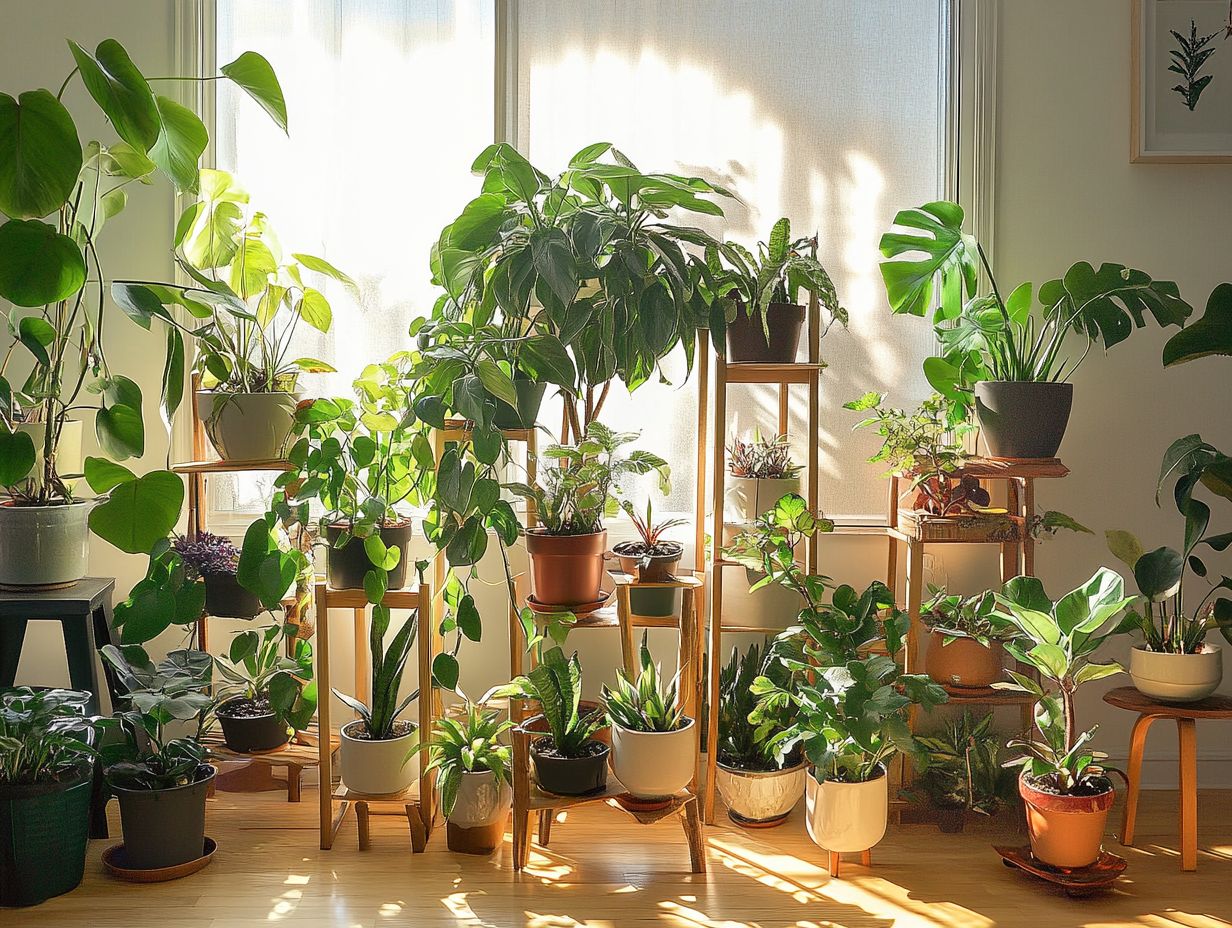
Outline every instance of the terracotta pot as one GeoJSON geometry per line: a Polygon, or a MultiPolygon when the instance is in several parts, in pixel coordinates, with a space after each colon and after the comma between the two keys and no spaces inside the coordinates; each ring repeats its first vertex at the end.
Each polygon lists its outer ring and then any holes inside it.
{"type": "Polygon", "coordinates": [[[976,640],[969,638],[956,638],[947,644],[944,635],[933,630],[929,635],[924,669],[935,682],[948,686],[972,688],[984,688],[1002,680],[1004,673],[1004,646],[999,642],[994,641],[986,648],[976,640]]]}
{"type": "Polygon", "coordinates": [[[1020,459],[1055,458],[1064,437],[1072,405],[1073,384],[1065,382],[1022,382],[982,381],[975,385],[976,415],[990,456],[1020,459]]]}
{"type": "Polygon", "coordinates": [[[884,837],[888,819],[888,777],[883,769],[875,779],[863,782],[851,783],[832,780],[819,781],[811,774],[806,781],[807,830],[811,839],[820,847],[832,852],[847,853],[866,850],[874,846],[884,837]]]}
{"type": "Polygon", "coordinates": [[[796,359],[805,317],[805,307],[798,304],[770,303],[767,309],[767,323],[770,337],[768,343],[763,330],[760,313],[755,310],[748,315],[742,303],[737,299],[736,317],[726,326],[727,362],[732,363],[750,362],[765,363],[793,363],[796,359]]]}
{"type": "Polygon", "coordinates": [[[728,810],[729,818],[737,824],[748,827],[768,827],[781,824],[798,802],[805,789],[806,768],[803,762],[793,767],[770,771],[752,771],[726,766],[720,762],[717,766],[716,786],[728,810]]]}
{"type": "Polygon", "coordinates": [[[1134,685],[1144,695],[1163,702],[1186,703],[1205,699],[1217,690],[1222,678],[1222,653],[1220,647],[1207,643],[1198,653],[1184,654],[1153,652],[1139,645],[1131,650],[1129,671],[1134,685]]]}
{"type": "Polygon", "coordinates": [[[530,560],[534,595],[539,604],[567,607],[594,603],[600,598],[604,569],[604,555],[607,544],[607,530],[583,535],[550,535],[540,528],[531,528],[526,535],[527,549],[530,560]]]}
{"type": "Polygon", "coordinates": [[[1113,789],[1093,796],[1061,796],[1039,790],[1030,785],[1025,775],[1019,778],[1019,792],[1025,802],[1027,823],[1033,856],[1043,863],[1056,867],[1077,868],[1089,866],[1099,858],[1107,818],[1116,794],[1113,789]]]}
{"type": "Polygon", "coordinates": [[[684,727],[670,732],[641,732],[614,725],[612,731],[612,771],[621,784],[634,798],[655,800],[673,796],[693,779],[698,752],[696,723],[691,718],[684,727]]]}

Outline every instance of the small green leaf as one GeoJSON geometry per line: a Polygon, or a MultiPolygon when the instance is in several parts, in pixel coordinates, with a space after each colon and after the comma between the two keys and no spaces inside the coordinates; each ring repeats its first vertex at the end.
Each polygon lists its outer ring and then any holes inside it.
{"type": "Polygon", "coordinates": [[[253,51],[246,51],[233,61],[220,67],[219,71],[242,89],[264,109],[284,133],[288,131],[288,116],[283,92],[275,72],[265,57],[253,51]]]}
{"type": "Polygon", "coordinates": [[[85,260],[81,250],[73,239],[60,233],[51,225],[36,219],[9,221],[0,227],[0,296],[18,306],[27,307],[42,306],[70,298],[82,288],[86,277],[85,260]]]}
{"type": "Polygon", "coordinates": [[[84,463],[84,474],[88,484],[95,493],[102,494],[123,483],[137,479],[135,474],[127,468],[104,458],[87,456],[84,463]]]}
{"type": "Polygon", "coordinates": [[[456,689],[460,674],[460,669],[457,659],[452,654],[440,653],[433,659],[432,674],[435,684],[441,688],[452,691],[456,689]]]}
{"type": "Polygon", "coordinates": [[[36,454],[32,438],[26,431],[10,432],[6,426],[0,424],[0,486],[11,487],[28,476],[36,461],[36,454]]]}

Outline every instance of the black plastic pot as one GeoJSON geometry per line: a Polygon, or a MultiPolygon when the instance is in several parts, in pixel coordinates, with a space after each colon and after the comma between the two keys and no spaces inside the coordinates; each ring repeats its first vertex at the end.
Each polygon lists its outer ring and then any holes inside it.
{"type": "Polygon", "coordinates": [[[755,309],[751,315],[746,314],[744,305],[738,302],[735,319],[727,324],[727,362],[732,363],[750,362],[765,363],[791,363],[796,360],[805,316],[805,308],[800,304],[770,303],[767,309],[767,322],[770,338],[767,343],[760,314],[755,309]]]}
{"type": "Polygon", "coordinates": [[[566,758],[543,752],[544,748],[553,745],[551,738],[541,738],[531,743],[530,751],[538,785],[546,792],[564,796],[588,795],[605,789],[607,781],[609,746],[593,739],[589,743],[599,745],[600,749],[589,755],[575,758],[566,758]]]}
{"type": "MultiPolygon", "coordinates": [[[[325,537],[329,544],[327,558],[327,580],[332,589],[362,589],[365,575],[372,567],[362,540],[353,538],[342,548],[335,547],[335,543],[347,527],[341,524],[330,524],[325,526],[325,537]]],[[[387,547],[397,547],[401,549],[402,555],[398,565],[390,571],[387,585],[388,589],[400,589],[406,586],[408,567],[408,549],[412,534],[412,526],[409,519],[405,525],[383,526],[379,529],[379,537],[387,547]]]]}
{"type": "MultiPolygon", "coordinates": [[[[667,582],[674,576],[683,554],[683,546],[675,542],[664,542],[660,544],[673,546],[675,552],[664,555],[652,555],[647,563],[643,565],[645,558],[636,551],[641,542],[621,542],[613,548],[613,552],[620,560],[622,570],[643,582],[667,582]]],[[[680,589],[674,588],[634,588],[629,590],[631,611],[636,615],[650,617],[667,617],[677,614],[681,597],[680,589]]]]}
{"type": "Polygon", "coordinates": [[[237,698],[219,706],[216,712],[226,745],[231,750],[242,753],[255,753],[275,750],[287,744],[290,739],[290,731],[285,721],[272,712],[255,716],[233,715],[227,714],[228,707],[247,700],[237,698]]]}
{"type": "Polygon", "coordinates": [[[977,383],[975,389],[976,413],[990,456],[1003,458],[1036,459],[1055,457],[1064,437],[1072,405],[1073,388],[1071,383],[986,381],[977,383]]]}
{"type": "Polygon", "coordinates": [[[162,790],[130,789],[112,785],[111,789],[119,799],[126,865],[132,869],[160,869],[194,861],[203,856],[204,851],[206,799],[210,783],[216,772],[212,765],[200,765],[194,783],[162,790]]]}
{"type": "Polygon", "coordinates": [[[66,782],[0,786],[0,906],[30,906],[74,889],[83,879],[92,789],[92,773],[88,770],[77,778],[66,782]]]}
{"type": "Polygon", "coordinates": [[[966,815],[964,808],[952,808],[940,807],[937,811],[937,822],[940,832],[950,834],[959,833],[964,830],[966,815]]]}
{"type": "Polygon", "coordinates": [[[493,419],[494,426],[501,429],[527,429],[534,428],[546,389],[548,383],[535,381],[528,378],[515,377],[513,381],[517,397],[518,405],[516,410],[504,401],[498,400],[493,419]]]}
{"type": "Polygon", "coordinates": [[[205,606],[208,615],[221,618],[250,619],[261,613],[264,608],[258,596],[240,585],[234,574],[205,574],[204,581],[206,589],[205,606]]]}

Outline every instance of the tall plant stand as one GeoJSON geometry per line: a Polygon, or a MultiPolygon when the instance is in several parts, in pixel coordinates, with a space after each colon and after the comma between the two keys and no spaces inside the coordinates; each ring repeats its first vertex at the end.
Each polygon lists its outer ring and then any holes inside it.
{"type": "Polygon", "coordinates": [[[323,582],[317,582],[315,596],[317,615],[316,650],[316,678],[319,692],[318,723],[322,736],[318,742],[318,762],[320,770],[320,848],[329,851],[351,806],[355,805],[361,851],[369,846],[369,814],[391,814],[385,810],[392,805],[397,807],[393,814],[407,816],[413,852],[422,853],[431,834],[435,812],[435,771],[423,772],[428,764],[428,746],[434,718],[439,716],[439,694],[432,685],[432,659],[440,640],[433,618],[433,591],[430,583],[421,583],[417,588],[387,591],[383,603],[391,609],[418,611],[416,647],[420,694],[418,702],[420,777],[401,793],[385,795],[365,794],[349,790],[343,782],[333,788],[333,752],[324,733],[332,735],[330,667],[330,609],[352,609],[354,621],[356,691],[362,693],[370,688],[370,653],[366,623],[368,603],[363,590],[334,590],[323,582]]]}

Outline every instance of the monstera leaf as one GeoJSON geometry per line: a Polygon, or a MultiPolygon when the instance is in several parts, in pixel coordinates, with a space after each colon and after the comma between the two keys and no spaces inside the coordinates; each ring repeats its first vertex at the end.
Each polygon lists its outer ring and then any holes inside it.
{"type": "Polygon", "coordinates": [[[1208,300],[1203,317],[1170,338],[1163,349],[1163,362],[1166,367],[1215,354],[1232,355],[1232,283],[1222,283],[1213,290],[1208,300]]]}
{"type": "Polygon", "coordinates": [[[975,295],[977,280],[978,246],[974,238],[962,232],[964,212],[956,203],[941,201],[901,211],[895,216],[894,225],[916,230],[912,232],[887,232],[881,237],[880,250],[885,257],[896,259],[882,262],[881,269],[893,313],[923,316],[932,301],[935,275],[941,274],[941,302],[937,310],[938,319],[953,319],[961,312],[964,298],[975,295]],[[911,254],[924,256],[916,258],[899,257],[911,254]]]}
{"type": "Polygon", "coordinates": [[[1062,279],[1055,279],[1044,284],[1039,291],[1040,300],[1050,316],[1056,316],[1093,339],[1102,340],[1106,350],[1129,337],[1135,327],[1144,328],[1148,311],[1161,327],[1171,325],[1182,326],[1192,312],[1192,307],[1182,299],[1175,282],[1154,280],[1145,272],[1110,263],[1102,264],[1097,272],[1088,262],[1078,262],[1072,266],[1062,279]]]}

